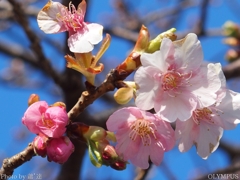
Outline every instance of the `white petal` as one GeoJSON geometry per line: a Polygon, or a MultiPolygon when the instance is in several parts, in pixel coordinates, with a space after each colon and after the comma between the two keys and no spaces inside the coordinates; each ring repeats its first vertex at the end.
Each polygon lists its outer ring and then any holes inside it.
{"type": "Polygon", "coordinates": [[[178,49],[178,53],[183,61],[182,63],[182,67],[185,68],[187,67],[188,70],[191,71],[195,70],[200,67],[201,64],[203,60],[203,55],[202,48],[200,42],[197,37],[196,34],[190,33],[184,39],[177,41],[174,42],[175,47],[178,49]]]}
{"type": "Polygon", "coordinates": [[[234,92],[230,90],[226,90],[226,95],[216,107],[216,109],[219,109],[218,115],[216,115],[213,119],[214,122],[220,126],[225,129],[232,129],[236,127],[236,125],[240,123],[240,94],[236,92],[234,92]]]}
{"type": "Polygon", "coordinates": [[[66,8],[61,3],[57,2],[49,1],[45,6],[39,13],[37,17],[37,21],[40,28],[40,29],[46,33],[52,34],[53,33],[57,33],[61,32],[66,31],[66,29],[61,22],[59,22],[56,18],[57,14],[60,13],[62,8],[66,8]]]}
{"type": "Polygon", "coordinates": [[[217,98],[216,93],[220,88],[221,86],[221,82],[218,75],[215,70],[213,66],[212,67],[211,64],[206,67],[205,65],[202,65],[196,75],[193,76],[190,81],[190,86],[188,87],[192,92],[199,100],[200,104],[206,107],[211,105],[215,103],[217,98]]]}
{"type": "Polygon", "coordinates": [[[162,98],[159,102],[155,101],[154,106],[154,108],[158,116],[159,116],[164,120],[165,120],[169,122],[173,122],[177,119],[184,121],[190,118],[192,114],[192,112],[196,107],[196,101],[192,98],[194,98],[191,93],[187,92],[182,92],[182,94],[181,94],[176,97],[171,97],[166,93],[164,93],[164,98],[162,98]]]}
{"type": "Polygon", "coordinates": [[[152,108],[153,108],[155,95],[155,92],[157,88],[157,84],[155,81],[154,74],[157,74],[159,70],[151,66],[147,66],[149,67],[140,67],[136,72],[134,78],[134,80],[139,88],[137,91],[137,96],[135,102],[137,107],[138,107],[144,110],[148,110],[152,108]]]}
{"type": "Polygon", "coordinates": [[[71,35],[68,39],[68,45],[71,52],[78,53],[86,53],[92,51],[94,47],[93,44],[89,42],[88,36],[81,31],[80,31],[76,33],[71,35]]]}
{"type": "Polygon", "coordinates": [[[86,37],[90,43],[94,45],[100,43],[98,42],[102,41],[103,37],[102,34],[103,30],[103,26],[99,24],[93,23],[87,25],[88,31],[86,35],[88,37],[86,37]]]}
{"type": "Polygon", "coordinates": [[[189,150],[192,147],[194,138],[196,136],[194,135],[198,133],[198,128],[196,128],[193,130],[194,125],[196,125],[194,121],[191,119],[188,120],[183,122],[178,120],[176,122],[176,127],[175,131],[176,141],[177,141],[179,145],[178,147],[180,152],[185,152],[189,150]]]}
{"type": "Polygon", "coordinates": [[[167,56],[166,58],[168,52],[170,47],[168,46],[170,45],[166,45],[165,47],[164,45],[162,49],[165,49],[160,51],[155,51],[153,54],[143,53],[140,58],[141,60],[141,62],[144,67],[151,66],[158,68],[160,72],[165,72],[167,70],[167,66],[166,62],[167,56]]]}
{"type": "Polygon", "coordinates": [[[196,139],[196,145],[198,154],[204,159],[207,159],[210,154],[211,153],[215,151],[219,145],[219,142],[221,138],[223,133],[223,129],[220,127],[201,121],[199,127],[199,135],[196,139]]]}

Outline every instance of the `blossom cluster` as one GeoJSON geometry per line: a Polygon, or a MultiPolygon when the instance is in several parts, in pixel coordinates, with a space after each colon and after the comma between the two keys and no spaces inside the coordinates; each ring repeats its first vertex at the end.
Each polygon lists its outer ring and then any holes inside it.
{"type": "MultiPolygon", "coordinates": [[[[161,163],[164,153],[170,150],[177,144],[180,152],[186,152],[195,144],[198,155],[205,159],[217,149],[224,130],[233,129],[240,123],[240,94],[227,89],[225,78],[220,64],[206,63],[204,59],[201,44],[196,34],[190,33],[183,39],[177,41],[174,28],[159,35],[149,42],[149,34],[146,27],[142,26],[138,40],[133,50],[123,63],[114,69],[120,74],[124,74],[124,78],[119,78],[115,85],[120,87],[113,97],[120,104],[128,103],[134,96],[136,107],[125,107],[113,113],[106,122],[108,131],[98,127],[85,125],[77,123],[71,123],[68,127],[70,137],[83,137],[84,141],[88,144],[91,162],[98,167],[104,164],[119,170],[125,169],[126,163],[129,159],[134,165],[145,169],[149,167],[149,160],[157,166],[161,163]],[[133,83],[120,81],[136,70],[133,83]],[[109,138],[116,142],[115,149],[109,142],[109,138]]],[[[61,4],[50,0],[38,14],[38,26],[46,33],[56,33],[68,31],[69,35],[68,44],[70,51],[74,53],[75,58],[66,54],[67,66],[82,73],[90,84],[94,85],[95,75],[103,71],[103,64],[95,65],[110,44],[110,35],[106,36],[96,56],[91,55],[95,45],[102,41],[102,26],[98,24],[85,22],[84,18],[87,4],[84,0],[76,7],[70,3],[68,8],[61,4]]],[[[22,121],[30,131],[38,135],[34,141],[35,152],[42,156],[48,156],[49,160],[61,163],[65,162],[72,152],[74,147],[68,137],[64,135],[68,119],[64,106],[49,106],[43,101],[39,101],[32,104],[25,113],[22,121]]]]}
{"type": "Polygon", "coordinates": [[[175,141],[180,151],[186,153],[194,144],[197,148],[197,152],[204,160],[217,149],[224,129],[233,129],[240,121],[240,94],[232,91],[226,88],[226,81],[219,63],[214,64],[203,62],[203,54],[201,45],[196,35],[191,33],[181,40],[173,41],[167,38],[163,39],[160,49],[152,53],[143,53],[140,58],[142,66],[137,69],[134,78],[136,84],[135,103],[137,107],[124,108],[115,112],[109,118],[107,122],[107,128],[111,131],[116,132],[117,143],[116,148],[117,152],[122,155],[124,160],[129,160],[135,165],[145,169],[149,166],[148,162],[149,158],[154,164],[159,165],[162,160],[163,153],[173,148],[175,141]],[[175,123],[175,133],[169,123],[175,123]],[[153,114],[144,111],[150,111],[155,113],[153,114]]]}
{"type": "Polygon", "coordinates": [[[26,111],[22,119],[22,123],[28,128],[30,132],[37,134],[33,142],[34,151],[38,155],[43,157],[47,156],[48,160],[56,162],[62,164],[67,160],[74,150],[74,146],[68,137],[64,135],[68,121],[68,117],[65,108],[61,103],[54,106],[50,106],[44,101],[38,101],[31,104],[26,111]]]}

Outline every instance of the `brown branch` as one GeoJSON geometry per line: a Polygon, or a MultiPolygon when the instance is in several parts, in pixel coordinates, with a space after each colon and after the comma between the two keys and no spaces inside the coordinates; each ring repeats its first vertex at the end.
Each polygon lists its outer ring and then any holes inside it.
{"type": "MultiPolygon", "coordinates": [[[[1,1],[0,6],[0,19],[6,19],[6,20],[14,17],[14,14],[12,12],[13,7],[12,6],[9,2],[5,1],[1,1]]],[[[29,16],[36,17],[38,13],[40,10],[40,9],[35,7],[28,4],[26,6],[26,3],[24,7],[25,12],[24,13],[29,16]]]]}
{"type": "Polygon", "coordinates": [[[32,65],[33,67],[38,68],[38,64],[35,56],[32,52],[25,49],[21,46],[18,44],[10,43],[0,39],[0,51],[9,55],[13,56],[14,58],[18,58],[23,60],[28,63],[32,65]]]}
{"type": "Polygon", "coordinates": [[[240,75],[240,59],[237,60],[231,63],[224,67],[223,66],[223,71],[226,78],[227,79],[236,78],[234,77],[239,77],[240,75]]]}
{"type": "Polygon", "coordinates": [[[152,163],[149,163],[149,168],[148,169],[144,169],[138,168],[136,170],[137,174],[135,178],[133,179],[136,180],[144,180],[148,174],[151,169],[152,165],[152,163]]]}
{"type": "Polygon", "coordinates": [[[17,2],[14,0],[8,0],[11,4],[13,7],[13,11],[15,15],[15,17],[17,21],[22,27],[31,43],[31,48],[35,54],[36,55],[39,68],[40,68],[55,81],[56,84],[61,85],[61,77],[53,68],[50,63],[50,62],[45,56],[40,45],[40,41],[36,34],[31,29],[27,20],[27,16],[24,14],[24,10],[21,4],[17,2]]]}
{"type": "Polygon", "coordinates": [[[3,180],[8,179],[13,173],[14,169],[15,169],[20,166],[24,163],[30,160],[31,160],[32,157],[35,156],[35,155],[32,144],[30,143],[26,149],[19,153],[15,155],[10,158],[7,158],[3,160],[3,164],[0,170],[0,179],[3,180]]]}
{"type": "Polygon", "coordinates": [[[86,107],[91,104],[98,98],[102,96],[104,94],[109,91],[113,91],[115,88],[115,87],[114,83],[118,80],[117,71],[115,70],[111,70],[107,76],[106,80],[98,87],[95,89],[91,91],[84,91],[78,101],[75,105],[68,113],[69,118],[70,120],[74,120],[79,114],[83,112],[86,107]]]}
{"type": "Polygon", "coordinates": [[[200,13],[200,17],[198,23],[196,23],[195,30],[196,33],[197,31],[196,35],[197,33],[200,37],[201,36],[205,35],[205,26],[207,18],[207,9],[209,2],[209,0],[203,0],[201,6],[200,13]]]}

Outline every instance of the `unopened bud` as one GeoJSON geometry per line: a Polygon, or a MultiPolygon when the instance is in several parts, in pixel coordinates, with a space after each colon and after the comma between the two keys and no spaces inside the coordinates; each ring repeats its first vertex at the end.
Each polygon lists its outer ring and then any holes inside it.
{"type": "Polygon", "coordinates": [[[234,37],[229,37],[227,38],[226,38],[222,41],[226,44],[232,46],[239,46],[240,44],[240,40],[234,37]]]}
{"type": "Polygon", "coordinates": [[[125,81],[127,82],[122,82],[126,85],[125,86],[119,89],[115,92],[114,97],[115,101],[119,104],[125,104],[127,103],[134,97],[135,93],[136,86],[135,82],[125,81]]]}
{"type": "Polygon", "coordinates": [[[48,138],[45,136],[41,134],[34,138],[33,142],[33,146],[35,154],[40,155],[38,156],[45,157],[47,154],[47,144],[48,138]]]}
{"type": "Polygon", "coordinates": [[[234,49],[231,49],[227,51],[225,58],[230,62],[232,62],[236,60],[240,57],[240,51],[238,51],[234,49]]]}
{"type": "Polygon", "coordinates": [[[235,23],[231,21],[227,21],[223,26],[223,34],[226,36],[234,37],[236,38],[240,38],[240,30],[239,26],[235,23]]]}
{"type": "Polygon", "coordinates": [[[118,156],[114,147],[110,145],[106,145],[106,146],[103,151],[102,156],[103,159],[107,161],[114,161],[118,159],[118,156]]]}
{"type": "Polygon", "coordinates": [[[62,107],[60,108],[66,109],[66,107],[65,103],[61,102],[56,102],[52,105],[50,105],[54,107],[55,106],[62,107]]]}
{"type": "Polygon", "coordinates": [[[127,162],[120,160],[118,161],[117,161],[113,164],[110,165],[113,169],[118,170],[122,170],[126,169],[126,166],[127,162]]]}
{"type": "Polygon", "coordinates": [[[168,38],[172,40],[173,41],[177,39],[177,38],[176,34],[174,34],[176,30],[175,28],[172,28],[167,31],[160,34],[155,38],[149,42],[148,47],[145,52],[149,53],[153,53],[158,50],[160,49],[161,43],[163,39],[164,38],[168,38]]]}
{"type": "Polygon", "coordinates": [[[149,36],[150,36],[147,28],[143,25],[142,24],[141,30],[140,30],[138,38],[133,51],[136,52],[141,53],[139,52],[144,52],[144,51],[148,46],[149,40],[149,36]]]}
{"type": "Polygon", "coordinates": [[[40,100],[39,96],[36,94],[31,94],[28,100],[28,106],[29,106],[36,102],[40,100]]]}

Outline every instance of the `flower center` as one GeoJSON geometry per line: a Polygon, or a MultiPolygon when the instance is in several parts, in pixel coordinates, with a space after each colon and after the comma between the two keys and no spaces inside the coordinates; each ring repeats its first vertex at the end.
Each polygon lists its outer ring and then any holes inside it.
{"type": "Polygon", "coordinates": [[[213,114],[211,110],[210,109],[205,107],[205,108],[195,110],[193,113],[193,117],[192,115],[194,122],[195,120],[195,123],[199,125],[200,124],[200,120],[204,120],[209,122],[214,123],[212,120],[212,114],[213,114]]]}
{"type": "Polygon", "coordinates": [[[54,126],[54,122],[50,119],[45,119],[43,118],[42,120],[45,127],[49,128],[49,129],[54,126]]]}
{"type": "Polygon", "coordinates": [[[65,27],[68,31],[70,30],[75,31],[83,29],[85,26],[84,19],[84,15],[80,12],[77,11],[74,5],[70,3],[69,6],[69,10],[66,8],[62,8],[60,12],[61,13],[57,13],[56,18],[58,21],[63,23],[65,27]]]}
{"type": "Polygon", "coordinates": [[[165,74],[162,78],[162,87],[164,91],[172,90],[178,88],[178,87],[181,83],[181,74],[174,72],[169,72],[165,74]]]}
{"type": "Polygon", "coordinates": [[[129,134],[130,139],[134,141],[136,138],[140,137],[144,146],[150,145],[151,143],[151,134],[155,140],[156,138],[155,131],[157,131],[156,125],[155,124],[148,121],[144,119],[138,119],[130,126],[131,132],[129,134]]]}

